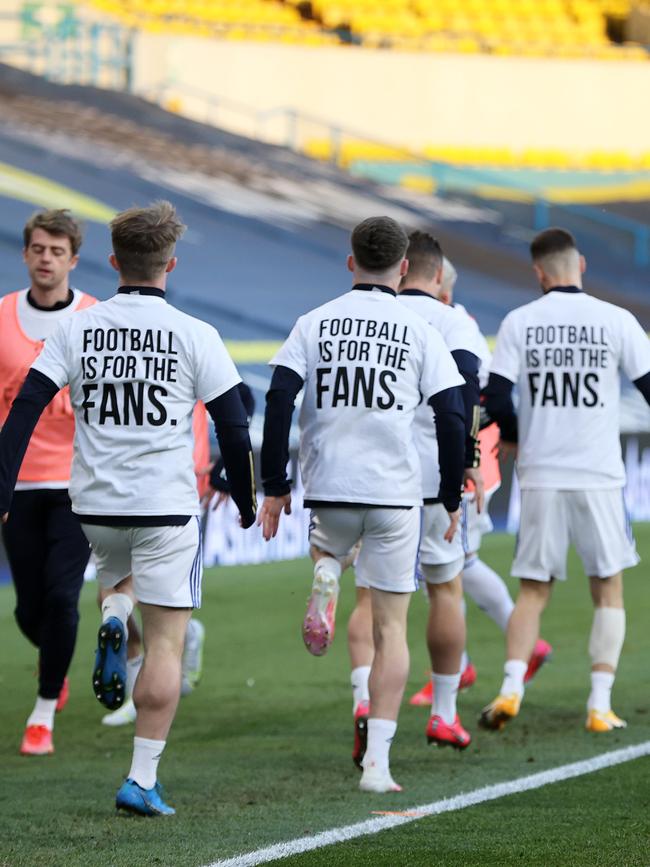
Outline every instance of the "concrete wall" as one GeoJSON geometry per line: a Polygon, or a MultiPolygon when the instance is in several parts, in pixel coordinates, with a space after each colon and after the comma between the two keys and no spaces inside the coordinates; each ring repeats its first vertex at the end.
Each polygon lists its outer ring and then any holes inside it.
{"type": "MultiPolygon", "coordinates": [[[[572,151],[601,150],[650,151],[650,115],[646,103],[650,89],[650,62],[614,61],[548,60],[483,56],[433,55],[379,51],[349,47],[306,47],[265,43],[247,43],[141,34],[136,44],[134,81],[137,93],[152,93],[162,82],[176,82],[179,105],[195,118],[213,120],[236,131],[251,134],[265,126],[270,140],[282,140],[286,129],[276,116],[252,121],[252,111],[268,112],[287,106],[373,138],[418,149],[430,144],[568,149],[572,151]],[[234,105],[208,109],[205,99],[189,95],[186,88],[194,88],[251,109],[247,112],[234,105]]],[[[299,130],[302,138],[319,135],[315,127],[299,130]]]]}

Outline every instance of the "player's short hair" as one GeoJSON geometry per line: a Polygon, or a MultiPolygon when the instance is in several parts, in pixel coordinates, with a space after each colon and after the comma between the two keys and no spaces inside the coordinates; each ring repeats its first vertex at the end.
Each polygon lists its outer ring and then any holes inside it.
{"type": "Polygon", "coordinates": [[[152,279],[159,276],[173,256],[176,242],[182,237],[186,228],[177,215],[174,207],[170,202],[162,200],[143,208],[133,207],[118,214],[110,223],[113,251],[123,278],[138,281],[152,279]]]}
{"type": "Polygon", "coordinates": [[[545,230],[536,235],[532,241],[530,247],[530,251],[533,262],[536,262],[549,256],[566,253],[571,250],[577,250],[577,246],[574,236],[568,231],[557,227],[553,227],[545,230]]]}
{"type": "Polygon", "coordinates": [[[408,246],[408,236],[402,226],[395,220],[386,216],[368,218],[357,225],[351,234],[351,245],[355,261],[364,271],[380,273],[384,272],[401,261],[404,257],[408,246]]]}
{"type": "Polygon", "coordinates": [[[431,234],[421,231],[414,231],[409,236],[409,243],[406,255],[409,262],[409,277],[418,276],[428,281],[433,279],[443,264],[443,251],[438,241],[431,234]]]}
{"type": "Polygon", "coordinates": [[[77,254],[82,244],[83,234],[80,222],[73,217],[68,209],[54,209],[53,210],[37,211],[31,216],[25,225],[23,231],[24,249],[29,247],[33,233],[37,229],[41,229],[56,237],[67,237],[70,243],[71,250],[73,257],[77,254]]]}

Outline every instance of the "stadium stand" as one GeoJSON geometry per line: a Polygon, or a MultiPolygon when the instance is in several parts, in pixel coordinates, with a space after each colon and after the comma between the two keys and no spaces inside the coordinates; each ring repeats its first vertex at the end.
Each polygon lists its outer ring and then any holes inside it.
{"type": "Polygon", "coordinates": [[[316,45],[350,42],[368,47],[435,52],[477,53],[488,52],[501,55],[573,57],[590,57],[603,60],[644,59],[648,54],[641,45],[624,41],[622,25],[630,11],[630,0],[493,0],[489,4],[478,0],[312,0],[311,4],[298,0],[249,0],[153,0],[93,0],[92,5],[131,26],[175,34],[221,35],[233,39],[273,40],[316,45]]]}

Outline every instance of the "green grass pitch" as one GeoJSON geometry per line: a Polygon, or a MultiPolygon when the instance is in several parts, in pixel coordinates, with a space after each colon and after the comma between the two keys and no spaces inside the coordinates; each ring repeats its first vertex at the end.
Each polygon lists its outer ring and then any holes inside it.
{"type": "MultiPolygon", "coordinates": [[[[351,572],[344,577],[335,644],[327,656],[316,660],[304,650],[299,633],[312,570],[306,561],[208,571],[204,584],[204,605],[199,615],[207,627],[204,678],[196,693],[183,700],[159,772],[177,817],[149,820],[115,815],[113,797],[130,764],[132,728],[107,729],[99,724],[103,710],[92,695],[90,679],[98,617],[91,584],[83,591],[81,631],[71,674],[71,700],[55,724],[55,756],[29,759],[18,755],[20,737],[35,696],[35,654],[12,622],[13,594],[9,587],[0,588],[0,867],[139,867],[143,865],[194,867],[284,840],[367,819],[374,810],[399,810],[650,739],[648,566],[642,564],[626,576],[627,638],[614,694],[614,708],[630,723],[626,731],[597,736],[583,731],[589,665],[586,651],[592,612],[587,582],[574,558],[569,582],[557,586],[542,632],[555,648],[554,660],[539,675],[528,692],[520,717],[502,735],[480,731],[476,715],[499,687],[504,653],[502,636],[492,622],[468,602],[469,649],[478,670],[478,683],[459,698],[460,715],[475,740],[464,754],[427,747],[424,735],[427,710],[404,705],[392,754],[393,775],[405,787],[402,795],[368,796],[357,791],[358,774],[351,761],[351,699],[344,627],[353,597],[351,572]]],[[[446,815],[420,820],[401,828],[287,859],[285,865],[564,865],[650,865],[650,762],[647,758],[578,779],[446,815]]],[[[411,671],[409,693],[422,684],[427,666],[423,635],[426,606],[422,594],[413,596],[410,619],[411,671]]],[[[513,547],[512,537],[494,535],[484,540],[483,559],[507,575],[513,547]]],[[[650,563],[650,524],[635,528],[640,552],[650,563]]]]}

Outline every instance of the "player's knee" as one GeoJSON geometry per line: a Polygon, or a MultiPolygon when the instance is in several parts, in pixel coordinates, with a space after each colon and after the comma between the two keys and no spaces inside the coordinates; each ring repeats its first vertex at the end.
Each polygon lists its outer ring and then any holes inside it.
{"type": "Polygon", "coordinates": [[[528,604],[543,608],[546,604],[550,596],[552,588],[552,582],[548,581],[540,581],[529,579],[520,579],[520,588],[517,602],[523,601],[528,604]]]}
{"type": "Polygon", "coordinates": [[[624,609],[616,607],[599,607],[595,609],[589,644],[589,649],[592,665],[605,664],[616,670],[624,641],[626,618],[624,609]]]}
{"type": "Polygon", "coordinates": [[[77,601],[75,596],[60,589],[58,589],[46,594],[45,600],[48,617],[55,619],[57,623],[68,626],[77,624],[79,620],[77,601]]]}

